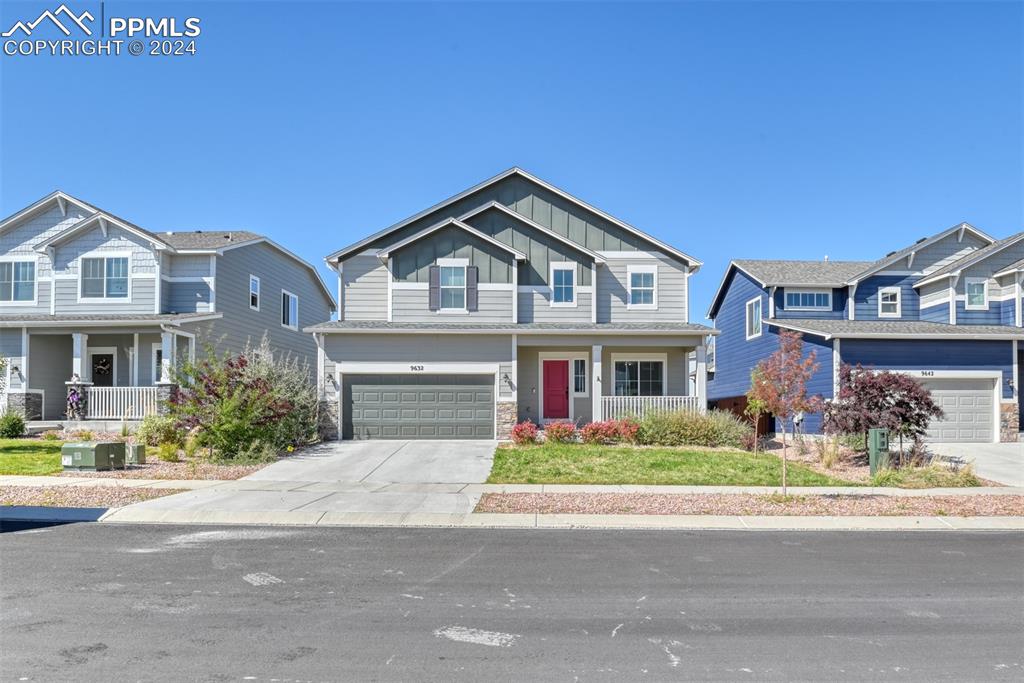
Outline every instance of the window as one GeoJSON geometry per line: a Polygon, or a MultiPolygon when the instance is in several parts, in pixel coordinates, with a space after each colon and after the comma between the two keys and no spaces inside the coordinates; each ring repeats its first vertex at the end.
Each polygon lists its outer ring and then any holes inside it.
{"type": "Polygon", "coordinates": [[[878,307],[878,316],[883,318],[888,317],[892,317],[897,318],[901,316],[901,290],[897,287],[887,287],[879,290],[878,307]]]}
{"type": "Polygon", "coordinates": [[[982,310],[988,308],[987,287],[987,279],[983,278],[967,278],[965,282],[966,292],[966,299],[965,308],[968,310],[982,310]]]}
{"type": "Polygon", "coordinates": [[[440,310],[466,310],[466,265],[441,265],[440,270],[440,310]]]}
{"type": "Polygon", "coordinates": [[[0,262],[0,301],[7,302],[35,302],[35,263],[31,261],[0,262]]]}
{"type": "Polygon", "coordinates": [[[614,390],[616,396],[659,396],[664,395],[664,362],[660,360],[628,360],[614,362],[615,382],[614,390]]]}
{"type": "Polygon", "coordinates": [[[93,257],[81,259],[81,281],[80,298],[127,298],[129,292],[128,257],[93,257]]]}
{"type": "Polygon", "coordinates": [[[551,288],[552,292],[551,305],[576,306],[575,295],[575,263],[552,263],[551,268],[551,288]]]}
{"type": "Polygon", "coordinates": [[[250,275],[249,288],[249,308],[255,311],[260,311],[260,279],[254,275],[250,275]]]}
{"type": "Polygon", "coordinates": [[[831,291],[799,291],[786,289],[785,294],[785,305],[786,309],[806,310],[830,310],[832,306],[832,295],[831,291]]]}
{"type": "Polygon", "coordinates": [[[574,393],[578,396],[585,396],[588,394],[587,367],[587,359],[574,359],[573,363],[574,393]]]}
{"type": "Polygon", "coordinates": [[[657,304],[656,293],[656,283],[657,275],[656,266],[628,266],[627,271],[629,289],[628,294],[628,308],[656,308],[657,304]]]}
{"type": "Polygon", "coordinates": [[[154,385],[161,380],[162,366],[162,362],[163,358],[162,353],[162,343],[154,343],[152,346],[152,353],[151,380],[154,385]]]}
{"type": "Polygon", "coordinates": [[[747,340],[760,336],[762,332],[762,305],[761,298],[759,297],[746,302],[746,316],[745,327],[747,340]]]}
{"type": "Polygon", "coordinates": [[[281,322],[282,326],[292,329],[298,330],[298,297],[282,289],[281,322]]]}

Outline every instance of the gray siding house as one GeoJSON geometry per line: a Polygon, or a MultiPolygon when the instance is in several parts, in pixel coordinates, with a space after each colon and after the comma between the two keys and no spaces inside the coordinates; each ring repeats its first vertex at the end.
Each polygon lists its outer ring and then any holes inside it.
{"type": "Polygon", "coordinates": [[[331,294],[310,264],[263,236],[244,231],[178,232],[153,233],[58,190],[0,222],[0,352],[7,360],[5,392],[0,398],[0,408],[19,410],[31,420],[59,421],[66,418],[68,390],[73,387],[87,396],[83,418],[103,420],[137,419],[156,409],[160,388],[168,385],[176,363],[212,345],[217,352],[238,351],[266,335],[275,349],[302,357],[314,365],[317,347],[302,328],[330,317],[335,307],[331,294]]]}
{"type": "Polygon", "coordinates": [[[339,319],[309,326],[320,352],[319,385],[337,436],[348,439],[387,438],[507,438],[515,422],[529,419],[541,425],[558,419],[583,423],[663,408],[705,410],[704,381],[689,390],[688,365],[692,355],[704,378],[704,340],[714,330],[688,321],[688,280],[700,267],[700,261],[515,167],[327,257],[327,264],[338,273],[339,319]]]}

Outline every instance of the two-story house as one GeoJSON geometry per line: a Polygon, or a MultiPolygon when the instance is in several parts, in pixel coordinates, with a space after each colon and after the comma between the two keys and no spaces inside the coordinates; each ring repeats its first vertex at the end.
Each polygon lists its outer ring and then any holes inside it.
{"type": "Polygon", "coordinates": [[[329,317],[334,308],[332,295],[312,266],[264,236],[244,231],[151,232],[58,190],[0,222],[0,354],[7,360],[5,390],[0,408],[20,410],[31,420],[62,421],[66,416],[69,387],[85,396],[82,418],[108,420],[136,419],[156,410],[160,386],[169,387],[176,362],[210,345],[219,353],[242,350],[248,342],[258,343],[265,334],[275,349],[305,358],[313,368],[317,347],[302,328],[329,317]]]}
{"type": "Polygon", "coordinates": [[[326,257],[329,266],[338,273],[339,320],[309,327],[321,349],[320,382],[336,428],[343,438],[506,438],[516,420],[586,422],[656,408],[705,409],[704,382],[689,392],[688,360],[691,353],[702,368],[707,327],[688,322],[688,278],[699,270],[700,261],[515,167],[326,257]]]}
{"type": "MultiPolygon", "coordinates": [[[[928,428],[929,440],[976,442],[1016,441],[1022,425],[1019,390],[1024,350],[1021,313],[1024,272],[1024,232],[998,241],[964,222],[872,262],[737,260],[731,261],[708,312],[717,330],[714,370],[708,381],[709,399],[723,409],[742,410],[754,365],[777,349],[779,329],[802,332],[806,351],[815,350],[819,366],[809,390],[829,400],[836,395],[841,363],[909,373],[928,387],[946,414],[928,428]]],[[[809,434],[820,431],[821,415],[807,415],[803,427],[809,434]]]]}

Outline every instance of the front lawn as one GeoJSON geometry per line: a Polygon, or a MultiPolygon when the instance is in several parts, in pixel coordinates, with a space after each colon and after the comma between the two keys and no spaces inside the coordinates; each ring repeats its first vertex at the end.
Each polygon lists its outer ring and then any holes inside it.
{"type": "Polygon", "coordinates": [[[0,439],[0,475],[47,475],[56,473],[62,470],[60,453],[62,442],[57,440],[19,439],[0,439]]]}
{"type": "MultiPolygon", "coordinates": [[[[771,454],[753,454],[739,450],[723,449],[690,450],[683,448],[613,446],[545,443],[533,446],[502,446],[497,449],[488,483],[565,484],[714,485],[763,486],[781,486],[781,459],[771,454]]],[[[791,462],[787,466],[789,486],[840,486],[854,484],[818,473],[805,466],[791,462]]]]}

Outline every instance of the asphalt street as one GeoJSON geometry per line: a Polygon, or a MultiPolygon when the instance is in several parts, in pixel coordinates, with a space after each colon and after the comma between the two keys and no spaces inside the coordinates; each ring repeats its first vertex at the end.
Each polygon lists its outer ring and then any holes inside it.
{"type": "Polygon", "coordinates": [[[1022,680],[1024,668],[1024,534],[995,532],[733,532],[182,527],[79,524],[48,527],[13,526],[0,535],[0,674],[3,680],[64,681],[188,680],[207,681],[496,680],[1022,680]]]}

